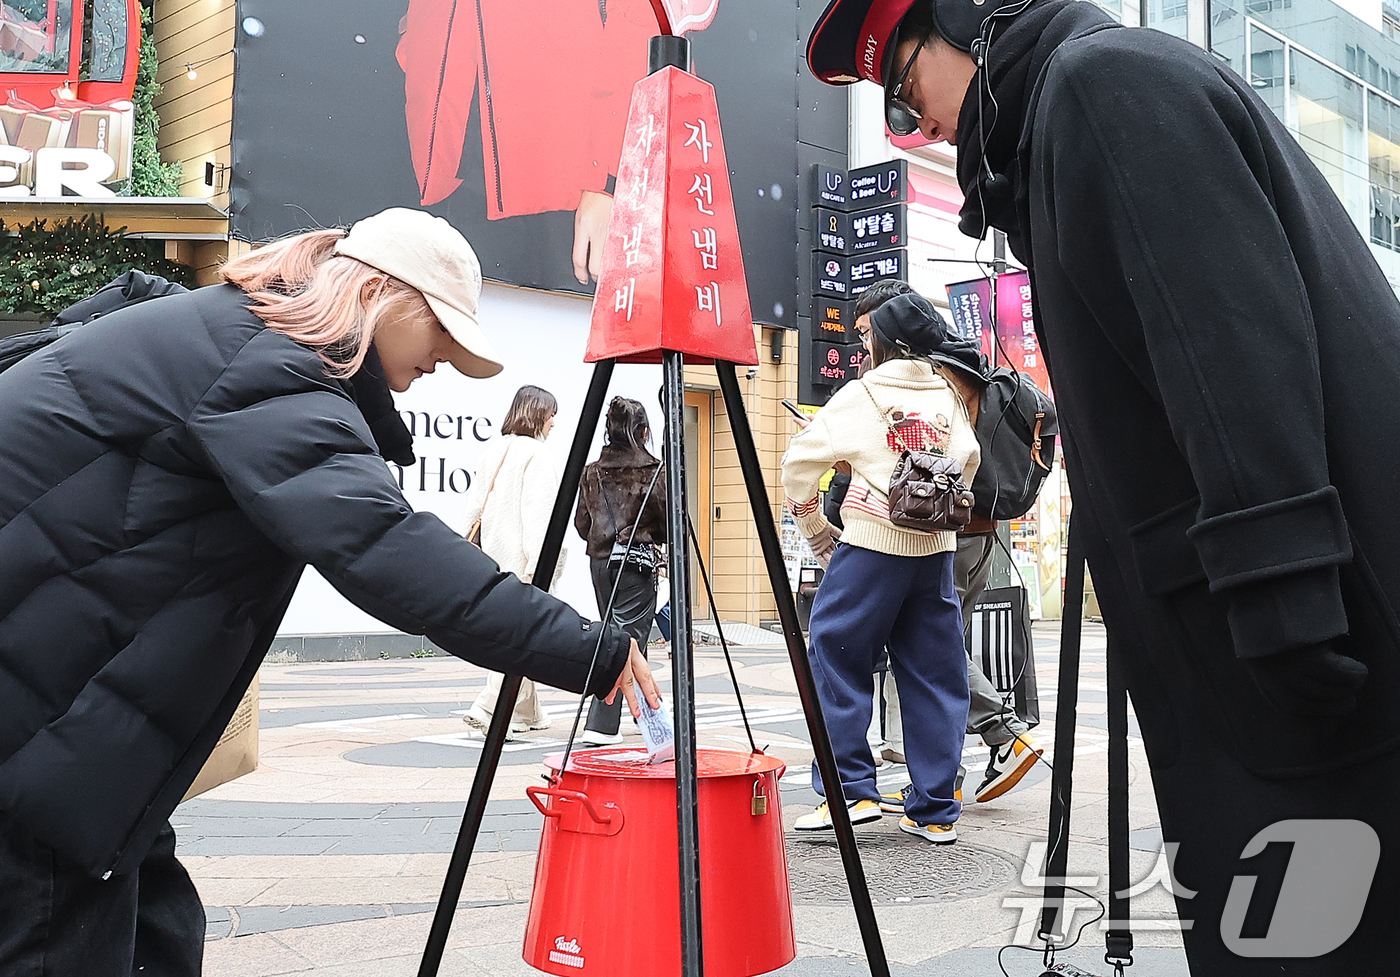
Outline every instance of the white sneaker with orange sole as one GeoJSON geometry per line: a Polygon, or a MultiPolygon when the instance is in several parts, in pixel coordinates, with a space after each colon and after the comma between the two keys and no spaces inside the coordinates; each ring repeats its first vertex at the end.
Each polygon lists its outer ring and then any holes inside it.
{"type": "Polygon", "coordinates": [[[1005,744],[992,748],[992,756],[983,781],[974,794],[974,800],[979,803],[989,801],[1001,796],[1014,788],[1030,770],[1043,753],[1043,748],[1039,746],[1026,734],[1021,734],[1005,744]]]}

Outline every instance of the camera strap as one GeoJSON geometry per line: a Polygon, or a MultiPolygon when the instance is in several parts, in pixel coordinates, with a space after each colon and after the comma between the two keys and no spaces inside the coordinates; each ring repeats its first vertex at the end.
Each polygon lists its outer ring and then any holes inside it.
{"type": "MultiPolygon", "coordinates": [[[[1054,749],[1043,906],[1038,938],[1045,943],[1049,959],[1055,946],[1068,935],[1063,908],[1065,899],[1080,661],[1086,557],[1083,542],[1083,519],[1069,519],[1064,609],[1062,616],[1054,749]]],[[[1109,906],[1105,961],[1114,967],[1117,974],[1133,963],[1129,899],[1127,712],[1126,686],[1110,652],[1107,657],[1109,884],[1109,906]]]]}

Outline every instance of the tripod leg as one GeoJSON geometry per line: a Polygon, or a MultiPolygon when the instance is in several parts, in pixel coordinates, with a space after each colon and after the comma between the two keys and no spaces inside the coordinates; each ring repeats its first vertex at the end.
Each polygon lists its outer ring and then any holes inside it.
{"type": "MultiPolygon", "coordinates": [[[[497,700],[441,894],[419,969],[419,977],[436,977],[499,762],[522,679],[515,675],[507,675],[497,700]]],[[[600,418],[615,361],[606,359],[596,364],[533,577],[536,586],[546,590],[552,580],[590,446],[600,418]]]]}
{"type": "Polygon", "coordinates": [[[872,977],[888,977],[889,970],[853,832],[840,787],[841,783],[789,583],[777,532],[733,363],[716,361],[716,368],[767,569],[794,672],[799,695],[805,713],[819,771],[827,791],[830,813],[872,977]]]}
{"type": "Polygon", "coordinates": [[[691,644],[690,570],[686,528],[687,505],[684,442],[684,397],[683,354],[666,350],[664,357],[665,458],[667,466],[667,524],[671,597],[672,651],[676,771],[680,865],[681,951],[682,977],[699,977],[704,972],[701,921],[697,768],[692,649],[691,644]]]}

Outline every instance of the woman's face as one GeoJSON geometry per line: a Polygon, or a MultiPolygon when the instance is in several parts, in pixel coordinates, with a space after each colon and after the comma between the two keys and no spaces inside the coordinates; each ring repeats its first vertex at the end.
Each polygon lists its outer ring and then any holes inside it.
{"type": "Polygon", "coordinates": [[[551,415],[541,428],[539,439],[544,440],[548,438],[555,424],[556,415],[551,415]]]}
{"type": "Polygon", "coordinates": [[[373,342],[380,358],[387,384],[394,392],[404,392],[419,376],[434,372],[437,364],[449,361],[455,342],[432,313],[413,309],[414,303],[405,303],[389,311],[380,319],[374,333],[373,342]]]}

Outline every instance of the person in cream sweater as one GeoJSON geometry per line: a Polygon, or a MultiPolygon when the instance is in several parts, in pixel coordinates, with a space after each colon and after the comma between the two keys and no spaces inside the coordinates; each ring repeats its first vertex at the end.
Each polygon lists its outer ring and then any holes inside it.
{"type": "MultiPolygon", "coordinates": [[[[812,610],[810,630],[814,671],[852,822],[861,823],[881,818],[873,757],[865,739],[872,712],[873,664],[886,646],[901,692],[906,740],[906,758],[913,789],[905,804],[900,829],[935,843],[954,843],[961,804],[954,796],[969,702],[961,610],[953,579],[956,532],[916,532],[890,523],[887,489],[903,449],[933,452],[955,460],[970,485],[980,459],[976,437],[958,393],[936,373],[926,355],[947,329],[937,311],[922,297],[912,293],[891,300],[875,311],[862,335],[874,368],[844,387],[793,437],[783,462],[782,480],[788,508],[826,570],[812,610]],[[839,460],[851,464],[851,485],[840,511],[845,529],[837,533],[821,510],[819,480],[839,460]]],[[[830,810],[825,803],[795,823],[799,831],[830,828],[830,810]]],[[[814,789],[826,795],[814,766],[814,789]]]]}
{"type": "MultiPolygon", "coordinates": [[[[556,397],[541,388],[529,385],[519,388],[501,425],[501,436],[486,449],[466,498],[466,520],[469,538],[478,530],[477,545],[503,569],[531,584],[561,477],[553,458],[543,443],[553,428],[557,409],[556,397]]],[[[533,680],[523,680],[509,729],[510,738],[527,731],[547,728],[551,722],[542,709],[533,680]]],[[[464,716],[464,721],[484,734],[488,729],[503,680],[501,673],[490,672],[487,684],[464,716]]],[[[565,553],[561,552],[552,584],[562,571],[565,553]]]]}

